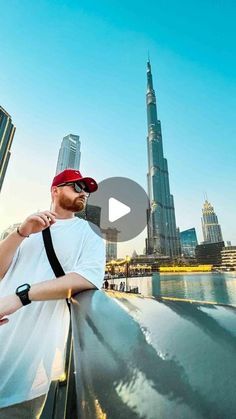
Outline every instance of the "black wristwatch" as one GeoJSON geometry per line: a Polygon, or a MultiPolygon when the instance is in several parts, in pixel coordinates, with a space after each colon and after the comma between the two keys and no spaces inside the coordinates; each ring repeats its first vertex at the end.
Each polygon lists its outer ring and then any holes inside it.
{"type": "Polygon", "coordinates": [[[23,305],[27,305],[31,303],[31,300],[29,298],[28,293],[30,289],[31,288],[29,284],[24,284],[17,287],[15,294],[20,298],[20,299],[23,305]]]}

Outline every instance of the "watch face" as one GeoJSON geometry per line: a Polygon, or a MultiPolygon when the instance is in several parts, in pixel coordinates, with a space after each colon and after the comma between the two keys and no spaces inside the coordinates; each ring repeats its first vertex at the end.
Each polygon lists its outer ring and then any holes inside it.
{"type": "Polygon", "coordinates": [[[30,290],[29,289],[29,285],[28,284],[24,284],[20,286],[19,286],[17,290],[19,294],[20,293],[30,290]]]}

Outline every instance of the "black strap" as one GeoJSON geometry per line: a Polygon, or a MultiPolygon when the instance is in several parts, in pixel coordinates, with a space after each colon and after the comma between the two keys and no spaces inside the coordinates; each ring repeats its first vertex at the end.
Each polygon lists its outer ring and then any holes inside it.
{"type": "Polygon", "coordinates": [[[52,241],[50,229],[48,226],[47,228],[42,231],[44,244],[48,259],[56,277],[59,277],[65,275],[65,273],[55,253],[52,241]]]}
{"type": "MultiPolygon", "coordinates": [[[[49,262],[53,270],[56,277],[59,277],[65,275],[65,273],[58,259],[53,246],[50,228],[48,227],[42,231],[43,239],[46,252],[49,262]]],[[[68,301],[68,299],[66,299],[68,307],[70,310],[70,305],[68,301]]]]}

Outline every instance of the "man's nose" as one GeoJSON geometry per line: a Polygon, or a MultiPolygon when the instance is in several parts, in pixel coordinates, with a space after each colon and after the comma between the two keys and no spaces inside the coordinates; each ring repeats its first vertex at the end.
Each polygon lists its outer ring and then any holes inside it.
{"type": "Polygon", "coordinates": [[[87,199],[89,195],[86,191],[82,190],[79,194],[80,197],[85,197],[83,198],[87,199]]]}

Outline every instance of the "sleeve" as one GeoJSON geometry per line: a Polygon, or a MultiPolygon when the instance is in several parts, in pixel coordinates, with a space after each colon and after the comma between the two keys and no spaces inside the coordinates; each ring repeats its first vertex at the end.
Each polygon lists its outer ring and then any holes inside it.
{"type": "Polygon", "coordinates": [[[98,288],[101,288],[104,280],[105,270],[105,265],[106,261],[104,240],[97,234],[91,229],[90,233],[89,233],[84,241],[84,245],[81,253],[78,259],[71,272],[75,272],[79,274],[93,284],[98,288]]]}

